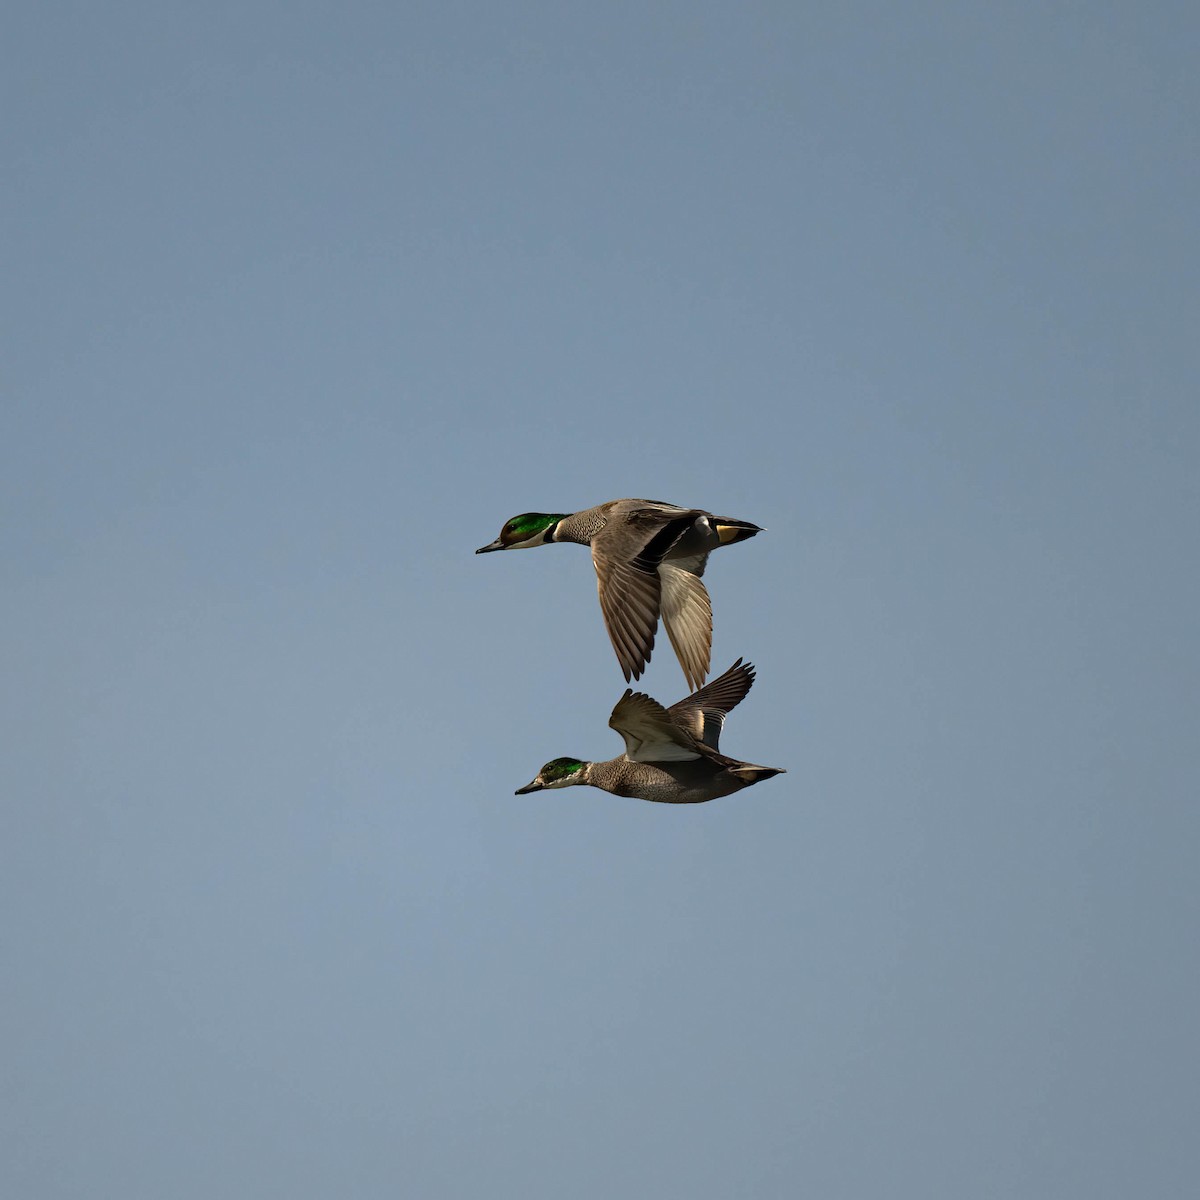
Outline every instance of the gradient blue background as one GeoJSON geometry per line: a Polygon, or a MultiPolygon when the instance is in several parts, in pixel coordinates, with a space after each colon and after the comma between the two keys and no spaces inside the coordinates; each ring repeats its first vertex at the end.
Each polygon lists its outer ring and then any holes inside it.
{"type": "MultiPolygon", "coordinates": [[[[1198,184],[1195,7],[1187,4],[37,4],[9,15],[0,78],[6,136],[3,411],[2,1081],[0,1191],[23,1200],[327,1196],[1117,1198],[1189,1195],[1198,1174],[1197,717],[1198,184]],[[755,521],[769,531],[711,561],[716,671],[741,654],[759,664],[759,683],[725,728],[728,752],[790,772],[729,800],[676,810],[579,790],[513,797],[548,757],[616,754],[606,717],[624,686],[601,624],[586,551],[473,557],[514,512],[571,510],[625,495],[661,498],[755,521]]],[[[669,704],[685,687],[664,639],[643,685],[669,704]]]]}

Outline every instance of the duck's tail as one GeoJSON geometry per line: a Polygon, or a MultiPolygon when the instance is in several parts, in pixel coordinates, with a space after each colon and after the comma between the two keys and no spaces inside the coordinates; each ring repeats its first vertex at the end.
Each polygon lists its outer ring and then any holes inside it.
{"type": "Polygon", "coordinates": [[[749,786],[783,773],[787,773],[785,769],[767,767],[743,763],[729,769],[730,773],[742,781],[744,785],[749,786]]]}
{"type": "Polygon", "coordinates": [[[755,536],[762,528],[752,523],[735,519],[720,517],[715,517],[712,522],[715,527],[719,537],[721,545],[729,545],[755,536]]]}

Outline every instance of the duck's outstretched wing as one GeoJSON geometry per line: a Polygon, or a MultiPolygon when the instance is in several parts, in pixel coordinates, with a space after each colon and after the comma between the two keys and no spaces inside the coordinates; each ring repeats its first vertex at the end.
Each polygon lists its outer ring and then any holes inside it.
{"type": "Polygon", "coordinates": [[[666,710],[671,718],[691,736],[713,750],[718,750],[720,736],[726,715],[747,695],[753,684],[755,676],[755,667],[739,658],[727,671],[705,686],[666,710]]]}
{"type": "Polygon", "coordinates": [[[624,739],[626,746],[626,756],[634,762],[665,762],[694,760],[707,755],[707,748],[702,746],[672,716],[661,704],[644,694],[627,690],[612,711],[609,723],[624,739]]]}
{"type": "Polygon", "coordinates": [[[652,653],[661,605],[661,586],[657,570],[645,571],[628,562],[612,556],[593,546],[593,561],[596,571],[599,600],[606,628],[626,681],[640,677],[652,653]]]}
{"type": "Polygon", "coordinates": [[[659,565],[661,615],[672,645],[683,670],[689,687],[694,690],[702,686],[709,670],[712,638],[712,609],[709,594],[700,577],[707,555],[698,555],[693,559],[666,560],[659,565]],[[699,570],[692,569],[693,560],[698,564],[699,570]]]}
{"type": "Polygon", "coordinates": [[[664,602],[664,589],[670,589],[668,605],[690,648],[704,620],[686,614],[698,609],[689,584],[664,580],[659,571],[663,558],[695,520],[698,510],[642,506],[639,501],[637,507],[614,511],[602,531],[593,537],[591,545],[600,602],[605,624],[626,680],[639,678],[651,657],[658,621],[664,602]]]}

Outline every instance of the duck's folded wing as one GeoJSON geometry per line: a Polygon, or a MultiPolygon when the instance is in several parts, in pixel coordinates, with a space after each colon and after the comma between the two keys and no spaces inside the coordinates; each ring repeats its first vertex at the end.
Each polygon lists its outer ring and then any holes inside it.
{"type": "Polygon", "coordinates": [[[599,599],[605,624],[626,680],[640,677],[651,655],[658,621],[661,589],[657,570],[646,571],[628,562],[613,557],[593,547],[593,560],[597,576],[599,599]]]}
{"type": "Polygon", "coordinates": [[[626,745],[626,757],[635,762],[662,762],[695,760],[705,754],[705,750],[678,724],[661,704],[644,694],[628,690],[612,710],[609,725],[622,735],[626,745]]]}
{"type": "Polygon", "coordinates": [[[726,715],[746,696],[753,684],[755,676],[755,667],[739,658],[728,670],[704,687],[670,707],[668,711],[671,717],[694,737],[713,749],[717,749],[720,735],[726,715]]]}
{"type": "MultiPolygon", "coordinates": [[[[702,687],[710,665],[712,630],[712,609],[708,592],[698,575],[670,561],[659,564],[658,571],[661,587],[661,613],[669,638],[685,674],[689,688],[694,690],[702,687]]],[[[702,568],[705,556],[699,556],[702,568]]]]}

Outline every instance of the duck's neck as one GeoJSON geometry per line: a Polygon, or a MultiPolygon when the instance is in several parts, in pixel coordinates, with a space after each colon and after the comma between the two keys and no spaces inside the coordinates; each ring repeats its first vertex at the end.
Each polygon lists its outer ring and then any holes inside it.
{"type": "Polygon", "coordinates": [[[603,775],[602,771],[597,774],[597,768],[605,764],[585,761],[574,777],[575,782],[580,785],[600,787],[607,789],[599,777],[603,775]]]}
{"type": "Polygon", "coordinates": [[[552,541],[567,542],[589,545],[593,536],[606,522],[595,510],[584,510],[576,513],[564,514],[556,525],[551,527],[552,541]]]}
{"type": "Polygon", "coordinates": [[[574,541],[574,538],[564,538],[563,534],[564,522],[572,520],[570,512],[550,512],[551,521],[546,528],[546,533],[541,535],[543,541],[574,541]]]}

